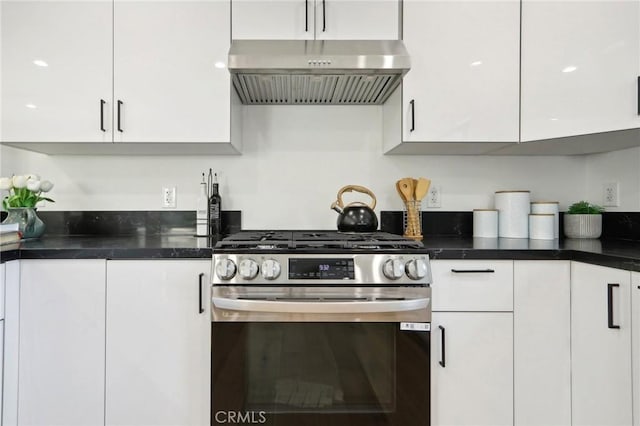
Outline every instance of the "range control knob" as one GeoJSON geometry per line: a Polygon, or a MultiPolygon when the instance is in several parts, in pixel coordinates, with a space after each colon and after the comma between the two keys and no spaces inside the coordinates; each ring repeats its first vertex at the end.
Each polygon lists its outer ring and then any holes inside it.
{"type": "Polygon", "coordinates": [[[262,262],[261,268],[261,272],[264,279],[271,280],[275,280],[280,274],[281,268],[279,262],[273,259],[267,259],[262,262]]]}
{"type": "Polygon", "coordinates": [[[404,265],[401,259],[388,259],[383,265],[383,273],[385,277],[392,280],[396,280],[400,278],[404,275],[404,265]]]}
{"type": "Polygon", "coordinates": [[[420,258],[416,258],[408,261],[405,266],[406,274],[413,280],[417,280],[425,278],[427,274],[428,270],[427,264],[425,260],[420,258]]]}
{"type": "Polygon", "coordinates": [[[258,263],[251,259],[243,259],[239,264],[238,268],[238,272],[240,276],[244,279],[250,280],[255,278],[258,274],[258,263]]]}
{"type": "Polygon", "coordinates": [[[222,280],[230,280],[235,276],[236,272],[236,266],[234,262],[229,259],[223,258],[218,261],[216,265],[216,275],[222,280]]]}

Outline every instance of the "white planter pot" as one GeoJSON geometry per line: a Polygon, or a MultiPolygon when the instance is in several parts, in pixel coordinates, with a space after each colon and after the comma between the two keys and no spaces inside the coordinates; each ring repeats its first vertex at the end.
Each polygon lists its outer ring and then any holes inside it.
{"type": "Polygon", "coordinates": [[[602,214],[564,214],[564,232],[567,238],[599,238],[602,232],[602,214]]]}

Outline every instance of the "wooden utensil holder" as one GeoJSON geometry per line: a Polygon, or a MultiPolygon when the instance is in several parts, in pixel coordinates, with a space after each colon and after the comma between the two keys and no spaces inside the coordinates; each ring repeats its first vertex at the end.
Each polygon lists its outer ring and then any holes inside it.
{"type": "Polygon", "coordinates": [[[416,240],[422,240],[423,236],[422,237],[421,201],[412,200],[405,202],[405,208],[403,215],[404,237],[416,240]]]}

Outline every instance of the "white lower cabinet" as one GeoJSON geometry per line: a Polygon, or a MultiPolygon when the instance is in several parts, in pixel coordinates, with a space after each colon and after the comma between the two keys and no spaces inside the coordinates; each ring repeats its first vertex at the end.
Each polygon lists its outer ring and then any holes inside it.
{"type": "Polygon", "coordinates": [[[576,262],[572,262],[571,277],[571,326],[572,404],[573,425],[591,425],[628,426],[632,425],[632,409],[633,403],[632,390],[631,327],[631,272],[576,262]]]}
{"type": "Polygon", "coordinates": [[[632,357],[633,363],[632,367],[634,380],[633,385],[633,412],[634,426],[640,426],[640,272],[632,272],[632,329],[633,336],[632,337],[632,357]]]}
{"type": "Polygon", "coordinates": [[[106,341],[106,396],[105,425],[174,425],[205,426],[210,424],[210,384],[211,324],[209,296],[211,260],[115,260],[107,262],[106,341]]]}
{"type": "Polygon", "coordinates": [[[17,425],[33,425],[98,426],[104,424],[104,371],[105,349],[105,260],[21,260],[19,304],[19,349],[17,419],[17,425]]]}
{"type": "Polygon", "coordinates": [[[431,341],[431,426],[457,425],[490,426],[513,425],[513,300],[512,296],[513,286],[512,261],[461,261],[433,260],[432,264],[433,274],[433,309],[431,341]],[[478,294],[483,288],[487,297],[480,298],[475,305],[469,293],[478,294]],[[488,303],[489,296],[493,296],[499,303],[488,303]]]}
{"type": "Polygon", "coordinates": [[[570,261],[514,261],[514,425],[519,426],[571,426],[571,380],[570,265],[570,261]]]}
{"type": "Polygon", "coordinates": [[[486,426],[513,425],[513,314],[504,312],[435,312],[432,317],[431,374],[431,426],[452,425],[486,426]]]}

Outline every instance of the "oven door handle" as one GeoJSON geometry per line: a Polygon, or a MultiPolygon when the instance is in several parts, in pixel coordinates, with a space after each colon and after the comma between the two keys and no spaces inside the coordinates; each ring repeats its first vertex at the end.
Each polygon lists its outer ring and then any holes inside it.
{"type": "Polygon", "coordinates": [[[251,312],[293,313],[346,314],[400,312],[426,309],[430,302],[430,298],[422,298],[395,300],[351,301],[320,301],[316,299],[290,301],[274,300],[263,300],[241,299],[218,297],[212,297],[212,303],[216,308],[229,310],[251,312]]]}

